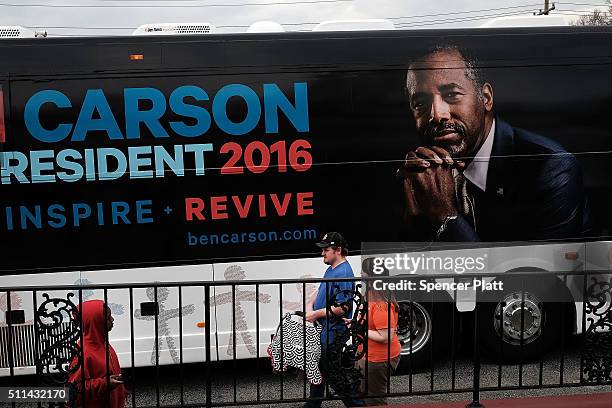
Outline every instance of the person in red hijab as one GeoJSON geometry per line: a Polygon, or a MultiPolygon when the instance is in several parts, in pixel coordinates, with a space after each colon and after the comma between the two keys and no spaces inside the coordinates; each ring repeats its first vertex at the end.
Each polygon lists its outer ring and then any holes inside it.
{"type": "MultiPolygon", "coordinates": [[[[85,408],[124,408],[127,394],[121,378],[121,370],[116,353],[112,346],[108,343],[108,367],[107,363],[107,351],[108,333],[113,327],[114,320],[108,307],[100,300],[91,300],[82,303],[79,307],[82,313],[83,365],[70,375],[68,381],[75,385],[76,397],[76,406],[82,406],[83,391],[81,386],[84,372],[85,384],[85,408]],[[109,394],[107,389],[110,385],[110,405],[108,402],[109,394]]],[[[77,365],[76,360],[72,364],[77,365]]]]}

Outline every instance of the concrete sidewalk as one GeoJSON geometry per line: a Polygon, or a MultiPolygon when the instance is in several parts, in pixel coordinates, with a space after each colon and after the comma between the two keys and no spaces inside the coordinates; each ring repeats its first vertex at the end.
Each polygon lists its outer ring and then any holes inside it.
{"type": "MultiPolygon", "coordinates": [[[[481,403],[485,408],[612,408],[612,393],[597,393],[585,395],[569,395],[545,397],[483,400],[481,403]]],[[[470,401],[465,401],[461,402],[429,403],[425,404],[412,404],[390,405],[389,408],[465,408],[470,401]]]]}

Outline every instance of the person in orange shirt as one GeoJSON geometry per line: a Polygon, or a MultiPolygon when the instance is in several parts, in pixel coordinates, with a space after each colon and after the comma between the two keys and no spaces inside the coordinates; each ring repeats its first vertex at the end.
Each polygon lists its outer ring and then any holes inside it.
{"type": "MultiPolygon", "coordinates": [[[[401,347],[396,331],[398,323],[398,317],[399,307],[392,292],[373,289],[373,281],[369,280],[366,284],[366,294],[368,311],[366,317],[368,326],[366,355],[359,361],[359,366],[364,376],[362,380],[361,389],[364,397],[369,396],[376,396],[365,399],[365,406],[387,405],[387,399],[381,396],[387,394],[387,386],[391,375],[397,367],[400,359],[401,347]]],[[[362,269],[362,276],[367,277],[373,275],[373,257],[363,260],[362,269]]]]}

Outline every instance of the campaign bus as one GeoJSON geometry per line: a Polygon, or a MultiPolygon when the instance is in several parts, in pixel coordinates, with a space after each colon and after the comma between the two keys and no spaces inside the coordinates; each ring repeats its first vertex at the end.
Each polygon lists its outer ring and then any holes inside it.
{"type": "MultiPolygon", "coordinates": [[[[442,243],[487,243],[487,262],[458,265],[466,272],[494,273],[501,282],[513,271],[537,270],[548,287],[564,283],[564,303],[542,301],[541,287],[526,288],[526,306],[516,300],[519,289],[509,285],[479,314],[482,344],[495,352],[500,341],[532,353],[552,346],[551,333],[561,325],[570,334],[582,330],[581,287],[562,282],[555,271],[609,270],[612,257],[610,230],[612,127],[608,110],[612,99],[612,29],[608,27],[539,27],[408,31],[402,30],[334,31],[77,38],[7,39],[0,41],[0,286],[125,284],[146,282],[229,281],[321,277],[325,268],[315,244],[328,231],[340,231],[349,243],[349,261],[358,277],[366,243],[442,243]],[[457,173],[470,181],[472,194],[460,195],[457,173]],[[512,317],[507,325],[499,323],[501,314],[512,317]],[[557,304],[572,305],[562,312],[557,304]]],[[[134,289],[134,314],[130,316],[128,289],[108,289],[108,303],[116,320],[110,339],[124,366],[130,366],[130,323],[134,324],[134,356],[137,367],[155,363],[155,312],[159,326],[159,364],[178,363],[178,288],[134,289]]],[[[211,328],[211,359],[232,359],[232,305],[229,286],[212,289],[210,321],[204,322],[203,288],[187,287],[182,289],[182,339],[184,363],[204,360],[204,325],[211,328]]],[[[279,292],[278,285],[260,286],[258,299],[252,286],[238,286],[240,314],[236,347],[236,358],[262,357],[278,322],[280,306],[287,312],[301,308],[304,288],[298,283],[279,292]],[[260,344],[255,344],[255,329],[261,330],[260,344]]],[[[431,335],[438,339],[433,346],[441,349],[454,307],[470,314],[476,301],[417,302],[410,317],[403,306],[399,330],[404,354],[431,355],[431,335]]],[[[33,297],[26,292],[0,293],[1,373],[8,375],[8,331],[6,319],[10,303],[15,373],[33,373],[33,297]]],[[[480,247],[446,250],[443,245],[444,257],[478,255],[480,247]]],[[[83,299],[103,298],[102,290],[81,290],[83,299]]],[[[452,300],[453,292],[441,290],[436,296],[452,300]]]]}

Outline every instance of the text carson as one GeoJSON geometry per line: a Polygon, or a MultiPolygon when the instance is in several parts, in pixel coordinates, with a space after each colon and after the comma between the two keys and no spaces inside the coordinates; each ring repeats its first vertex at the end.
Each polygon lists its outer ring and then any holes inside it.
{"type": "MultiPolygon", "coordinates": [[[[279,133],[279,112],[283,112],[288,120],[298,132],[309,132],[307,83],[293,83],[294,102],[290,101],[277,84],[263,84],[261,93],[263,97],[261,101],[256,91],[243,84],[229,84],[224,86],[211,99],[205,90],[195,85],[184,85],[173,90],[167,100],[163,92],[155,88],[124,88],[123,93],[123,109],[125,120],[125,129],[120,129],[118,122],[103,90],[99,89],[91,89],[87,90],[76,121],[58,123],[57,119],[50,121],[56,123],[43,125],[41,118],[41,111],[44,105],[53,105],[55,109],[70,112],[73,105],[70,99],[62,92],[55,90],[45,90],[37,92],[27,101],[24,112],[25,125],[30,134],[41,142],[56,143],[69,138],[73,142],[83,142],[89,132],[102,131],[110,140],[141,139],[141,127],[146,127],[155,138],[169,138],[169,130],[180,136],[192,138],[202,136],[211,128],[213,121],[223,133],[231,135],[244,135],[255,129],[263,115],[266,134],[279,133]],[[239,121],[232,121],[228,112],[228,102],[234,98],[242,100],[246,106],[245,116],[239,121]],[[189,120],[169,121],[165,127],[161,120],[167,112],[169,106],[171,112],[189,120]],[[195,102],[202,102],[206,103],[212,99],[210,112],[195,102]],[[149,108],[143,108],[142,104],[148,104],[149,108]]],[[[53,114],[52,118],[62,118],[63,115],[53,114]]]]}
{"type": "Polygon", "coordinates": [[[280,194],[275,193],[254,195],[250,194],[243,196],[214,196],[206,198],[192,197],[185,198],[186,221],[192,221],[219,220],[237,216],[242,219],[251,216],[262,218],[270,216],[285,217],[290,210],[299,216],[314,214],[313,203],[313,192],[303,192],[291,193],[280,194]]]}

